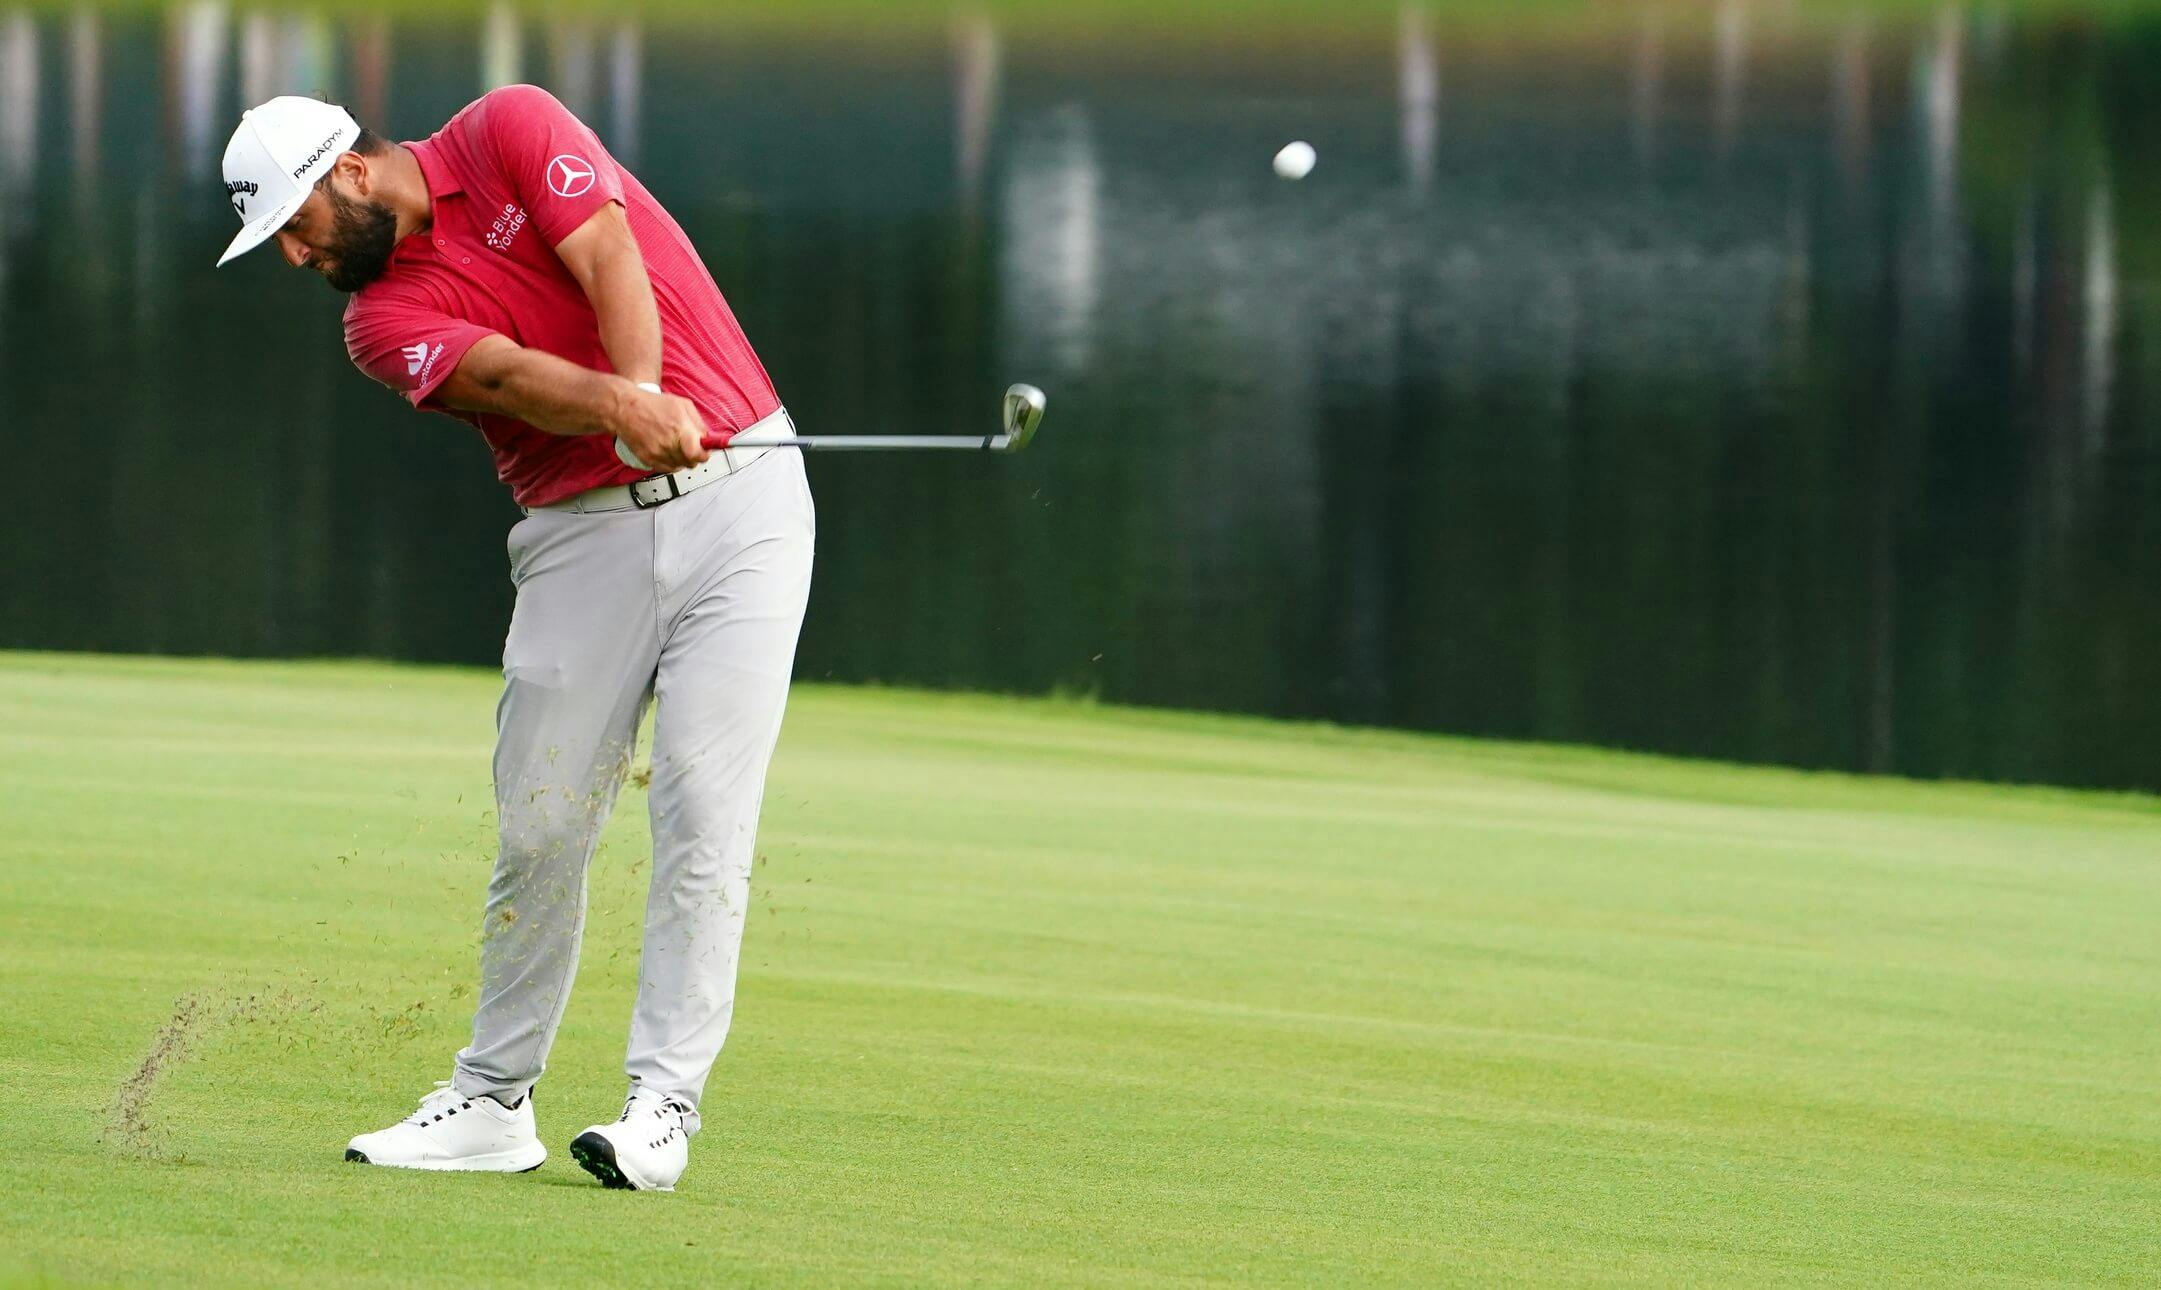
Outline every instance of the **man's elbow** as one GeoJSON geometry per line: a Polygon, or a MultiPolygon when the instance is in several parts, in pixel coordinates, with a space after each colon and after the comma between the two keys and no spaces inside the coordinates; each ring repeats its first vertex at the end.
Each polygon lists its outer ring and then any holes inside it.
{"type": "Polygon", "coordinates": [[[469,383],[474,393],[493,396],[504,394],[512,388],[516,374],[516,364],[506,363],[488,365],[472,375],[469,383]]]}
{"type": "Polygon", "coordinates": [[[513,398],[525,352],[519,346],[490,337],[475,345],[443,384],[438,398],[451,406],[470,411],[491,412],[501,411],[505,402],[513,398]]]}

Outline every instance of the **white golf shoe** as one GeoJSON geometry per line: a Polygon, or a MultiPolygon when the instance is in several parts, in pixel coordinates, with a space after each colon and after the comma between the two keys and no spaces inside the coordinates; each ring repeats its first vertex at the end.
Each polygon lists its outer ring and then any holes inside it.
{"type": "Polygon", "coordinates": [[[688,1141],[696,1126],[694,1109],[684,1101],[634,1086],[618,1122],[594,1126],[574,1139],[569,1150],[578,1163],[609,1188],[660,1191],[671,1191],[687,1165],[688,1141]]]}
{"type": "Polygon", "coordinates": [[[347,1161],[381,1166],[442,1171],[528,1172],[539,1167],[548,1154],[536,1135],[532,1096],[526,1096],[515,1109],[505,1107],[491,1097],[463,1095],[446,1081],[424,1098],[411,1116],[389,1128],[352,1138],[344,1155],[347,1161]]]}

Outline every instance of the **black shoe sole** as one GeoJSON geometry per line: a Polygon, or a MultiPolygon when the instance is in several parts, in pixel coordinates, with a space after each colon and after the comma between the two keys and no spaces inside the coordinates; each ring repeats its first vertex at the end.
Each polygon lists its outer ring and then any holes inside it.
{"type": "Polygon", "coordinates": [[[596,1132],[583,1133],[570,1144],[570,1152],[578,1164],[598,1179],[606,1188],[636,1190],[636,1185],[627,1178],[617,1164],[614,1146],[606,1137],[596,1132]]]}

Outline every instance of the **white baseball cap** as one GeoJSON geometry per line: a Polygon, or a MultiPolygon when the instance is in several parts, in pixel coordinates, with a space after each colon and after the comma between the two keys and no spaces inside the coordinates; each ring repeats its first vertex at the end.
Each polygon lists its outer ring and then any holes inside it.
{"type": "Polygon", "coordinates": [[[356,141],[361,127],[343,108],[306,97],[280,95],[244,113],[222,157],[226,193],[244,225],[217,262],[219,267],[273,236],[306,200],[313,186],[356,141]]]}

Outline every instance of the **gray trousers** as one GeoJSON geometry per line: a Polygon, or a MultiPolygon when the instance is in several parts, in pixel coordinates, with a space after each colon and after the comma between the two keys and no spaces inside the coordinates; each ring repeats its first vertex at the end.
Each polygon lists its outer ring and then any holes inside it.
{"type": "Polygon", "coordinates": [[[726,477],[655,509],[586,514],[535,510],[513,528],[508,542],[517,597],[506,643],[494,773],[501,847],[487,898],[479,999],[471,1044],[457,1057],[458,1090],[515,1102],[539,1079],[570,994],[585,918],[588,863],[628,766],[645,706],[656,701],[649,805],[654,849],[637,994],[625,1066],[630,1079],[695,1105],[729,1030],[764,778],[780,727],[811,576],[816,519],[799,451],[773,450],[726,477]]]}

